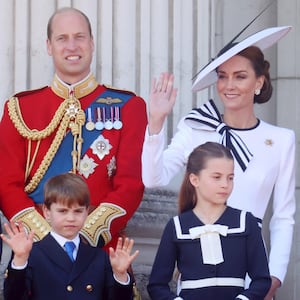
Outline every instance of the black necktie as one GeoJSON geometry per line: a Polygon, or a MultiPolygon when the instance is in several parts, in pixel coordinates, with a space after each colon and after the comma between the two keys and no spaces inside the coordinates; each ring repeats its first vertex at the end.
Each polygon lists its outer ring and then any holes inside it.
{"type": "Polygon", "coordinates": [[[249,150],[246,145],[238,135],[228,126],[222,121],[222,118],[213,100],[209,100],[209,101],[200,107],[201,108],[194,109],[185,117],[185,121],[187,125],[193,128],[203,129],[207,126],[210,128],[212,128],[221,135],[220,142],[222,144],[230,149],[233,155],[244,172],[253,156],[249,150]]]}

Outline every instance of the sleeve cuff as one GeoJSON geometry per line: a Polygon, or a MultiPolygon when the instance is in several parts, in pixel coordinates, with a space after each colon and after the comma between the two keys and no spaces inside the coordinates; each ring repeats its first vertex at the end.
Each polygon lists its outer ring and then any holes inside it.
{"type": "Polygon", "coordinates": [[[12,260],[11,264],[11,268],[15,270],[23,270],[27,267],[28,263],[27,261],[23,266],[16,266],[12,260]]]}
{"type": "Polygon", "coordinates": [[[249,300],[249,298],[241,294],[239,295],[234,299],[239,300],[249,300]]]}
{"type": "Polygon", "coordinates": [[[129,285],[130,283],[130,277],[128,273],[127,274],[127,281],[125,282],[119,281],[116,277],[114,273],[113,276],[114,278],[119,284],[124,285],[129,285]]]}

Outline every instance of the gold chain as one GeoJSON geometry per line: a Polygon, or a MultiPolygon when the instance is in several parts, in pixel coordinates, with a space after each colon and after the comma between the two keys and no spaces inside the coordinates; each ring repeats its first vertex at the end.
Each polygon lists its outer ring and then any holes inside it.
{"type": "Polygon", "coordinates": [[[56,129],[65,113],[66,109],[68,105],[68,101],[63,101],[57,110],[53,118],[46,128],[40,131],[36,130],[37,129],[30,130],[25,123],[23,119],[19,105],[18,98],[16,97],[11,97],[8,102],[8,109],[9,115],[16,128],[22,137],[34,141],[43,139],[50,135],[56,129]]]}
{"type": "MultiPolygon", "coordinates": [[[[25,193],[31,193],[38,185],[48,169],[64,137],[68,127],[69,127],[74,138],[75,142],[73,146],[72,157],[76,152],[76,157],[73,157],[73,172],[76,172],[76,168],[78,167],[81,154],[81,150],[83,141],[82,136],[82,127],[85,122],[85,114],[81,107],[79,100],[72,95],[71,98],[64,100],[57,110],[53,118],[46,128],[40,131],[36,130],[37,129],[30,130],[25,123],[20,110],[18,98],[14,97],[10,98],[8,104],[8,110],[10,118],[21,136],[29,140],[39,141],[49,136],[58,127],[57,133],[41,163],[30,181],[25,187],[25,193]]],[[[30,165],[34,165],[32,161],[30,165]]],[[[29,172],[26,169],[26,174],[29,172]]]]}
{"type": "Polygon", "coordinates": [[[57,132],[53,141],[42,161],[35,173],[28,184],[26,185],[25,190],[26,193],[31,193],[37,186],[43,177],[55,155],[63,139],[65,133],[68,126],[69,121],[69,117],[65,116],[61,122],[57,132]]]}

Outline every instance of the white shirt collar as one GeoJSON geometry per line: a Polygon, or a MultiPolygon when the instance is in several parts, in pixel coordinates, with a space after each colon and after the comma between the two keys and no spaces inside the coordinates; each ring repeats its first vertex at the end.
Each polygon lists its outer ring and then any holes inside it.
{"type": "Polygon", "coordinates": [[[78,233],[75,238],[71,240],[67,239],[64,237],[60,235],[53,231],[50,232],[50,233],[52,236],[62,248],[64,248],[65,242],[69,241],[73,241],[76,247],[75,250],[78,250],[79,245],[80,241],[80,238],[78,233]]]}

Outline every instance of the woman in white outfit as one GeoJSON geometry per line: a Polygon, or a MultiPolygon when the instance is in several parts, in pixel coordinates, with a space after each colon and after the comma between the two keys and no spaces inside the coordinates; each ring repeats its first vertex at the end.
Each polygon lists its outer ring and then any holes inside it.
{"type": "Polygon", "coordinates": [[[146,187],[155,187],[167,185],[172,178],[185,166],[188,157],[195,147],[208,141],[220,142],[230,148],[235,159],[235,166],[234,189],[226,204],[239,209],[249,211],[258,219],[263,220],[270,199],[273,194],[273,211],[269,226],[271,246],[269,256],[269,267],[272,278],[272,284],[269,292],[265,299],[272,299],[285,277],[289,260],[293,233],[295,205],[295,136],[292,130],[272,125],[256,117],[254,110],[254,104],[266,103],[271,97],[272,89],[269,73],[269,62],[264,59],[263,50],[271,46],[289,31],[291,27],[277,27],[264,30],[228,47],[214,60],[198,73],[193,83],[193,90],[198,91],[216,83],[218,94],[223,105],[224,113],[220,114],[212,99],[198,109],[193,110],[179,122],[176,134],[166,149],[163,130],[163,126],[167,116],[171,111],[175,103],[176,91],[173,86],[174,76],[167,73],[162,74],[157,82],[153,82],[149,105],[149,122],[146,130],[142,158],[143,181],[146,187]]]}

